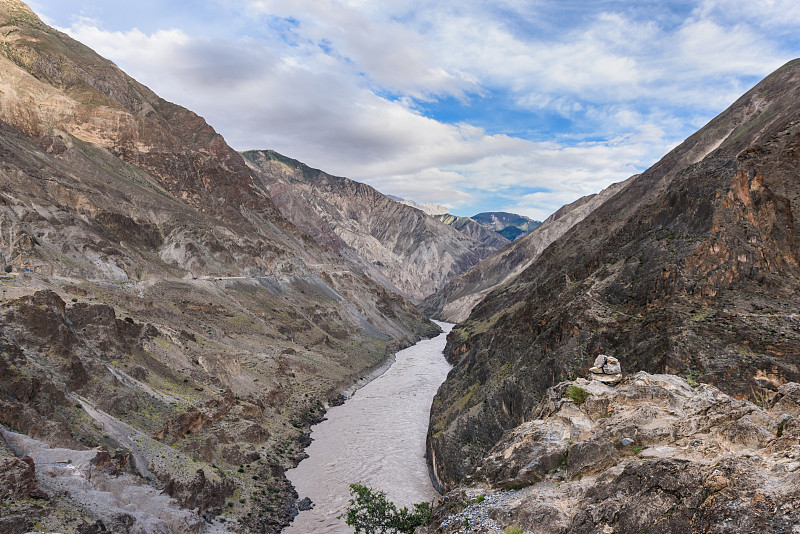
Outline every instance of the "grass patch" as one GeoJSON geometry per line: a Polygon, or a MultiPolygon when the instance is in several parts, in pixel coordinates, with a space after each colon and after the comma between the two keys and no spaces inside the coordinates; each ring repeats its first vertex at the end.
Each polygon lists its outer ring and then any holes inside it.
{"type": "Polygon", "coordinates": [[[570,398],[573,402],[579,406],[583,404],[587,399],[592,394],[580,387],[573,385],[569,385],[564,391],[564,396],[570,398]]]}

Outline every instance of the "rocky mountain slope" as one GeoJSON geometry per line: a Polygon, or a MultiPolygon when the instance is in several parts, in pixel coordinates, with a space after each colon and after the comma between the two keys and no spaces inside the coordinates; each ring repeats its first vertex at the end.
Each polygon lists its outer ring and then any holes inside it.
{"type": "Polygon", "coordinates": [[[366,260],[370,267],[365,267],[366,272],[379,271],[380,276],[411,299],[420,300],[437,290],[447,282],[493,252],[496,247],[493,243],[479,242],[438,221],[419,210],[393,200],[367,185],[344,178],[332,176],[271,151],[251,151],[243,154],[258,173],[264,188],[269,190],[272,200],[285,216],[316,239],[341,254],[351,256],[353,251],[366,260]]]}
{"type": "Polygon", "coordinates": [[[86,47],[42,23],[21,1],[0,1],[0,268],[0,347],[0,461],[24,483],[3,497],[0,530],[13,533],[37,530],[91,532],[199,532],[211,521],[233,523],[238,531],[276,532],[291,517],[295,495],[282,472],[298,460],[310,423],[322,416],[322,403],[384,361],[388,352],[439,331],[409,303],[367,277],[360,266],[325,248],[281,215],[258,174],[200,116],[162,99],[86,47]]]}
{"type": "Polygon", "coordinates": [[[515,241],[511,245],[487,258],[452,280],[437,292],[425,299],[422,305],[426,315],[445,321],[457,323],[466,319],[476,304],[492,291],[509,282],[530,266],[542,251],[559,237],[625,186],[630,180],[607,187],[600,193],[584,197],[561,208],[528,234],[515,241]]]}
{"type": "Polygon", "coordinates": [[[451,489],[497,444],[504,432],[532,417],[532,411],[546,390],[558,381],[585,373],[598,353],[616,356],[632,371],[681,374],[739,397],[765,394],[790,381],[799,382],[800,226],[800,61],[792,61],[765,79],[729,108],[556,240],[516,279],[487,296],[449,336],[446,354],[455,367],[433,402],[428,444],[434,471],[440,486],[451,489]]]}
{"type": "Polygon", "coordinates": [[[460,217],[448,213],[444,214],[434,215],[434,218],[452,227],[471,238],[495,248],[499,249],[511,242],[495,230],[488,229],[472,219],[468,217],[460,217]]]}
{"type": "Polygon", "coordinates": [[[468,478],[468,484],[447,494],[425,534],[480,532],[498,534],[515,527],[527,533],[552,534],[603,532],[634,534],[642,532],[679,533],[735,532],[739,533],[794,532],[800,521],[800,383],[784,383],[757,405],[728,396],[712,385],[697,384],[693,387],[682,377],[638,372],[614,387],[583,379],[551,387],[534,410],[532,419],[506,433],[468,478]]]}

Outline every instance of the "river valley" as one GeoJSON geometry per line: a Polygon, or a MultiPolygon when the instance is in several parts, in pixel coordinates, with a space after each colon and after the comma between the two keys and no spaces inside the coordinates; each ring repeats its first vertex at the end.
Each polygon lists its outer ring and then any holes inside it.
{"type": "Polygon", "coordinates": [[[432,399],[451,368],[442,355],[448,333],[453,325],[446,323],[438,323],[445,332],[435,338],[422,341],[397,353],[395,361],[387,371],[357,391],[344,405],[330,408],[326,420],[312,428],[313,442],[306,451],[310,456],[286,474],[301,497],[309,497],[314,504],[314,509],[300,513],[291,526],[283,531],[288,534],[326,533],[330,534],[349,533],[353,530],[337,517],[345,511],[349,498],[349,484],[359,482],[387,493],[387,497],[399,506],[408,506],[416,502],[433,501],[438,495],[431,484],[424,456],[426,435],[432,399]]]}

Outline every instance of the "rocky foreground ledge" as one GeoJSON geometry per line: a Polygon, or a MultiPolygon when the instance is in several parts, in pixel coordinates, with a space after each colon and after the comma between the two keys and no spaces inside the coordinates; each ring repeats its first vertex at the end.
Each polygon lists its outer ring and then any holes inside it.
{"type": "Polygon", "coordinates": [[[711,385],[689,383],[679,376],[638,373],[611,387],[596,380],[580,379],[551,387],[536,409],[533,419],[508,432],[461,486],[448,493],[434,513],[434,522],[417,534],[526,532],[539,534],[584,533],[701,533],[800,532],[800,383],[786,383],[756,404],[730,397],[711,385]]]}

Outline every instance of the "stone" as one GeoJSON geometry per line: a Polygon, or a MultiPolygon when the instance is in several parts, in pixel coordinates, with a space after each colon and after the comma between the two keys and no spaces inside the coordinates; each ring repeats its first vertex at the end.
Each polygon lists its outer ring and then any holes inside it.
{"type": "Polygon", "coordinates": [[[603,367],[606,363],[608,357],[602,354],[597,356],[593,364],[593,368],[595,368],[602,369],[603,367]]]}
{"type": "Polygon", "coordinates": [[[594,380],[607,384],[611,385],[619,383],[623,378],[621,374],[612,375],[600,374],[592,374],[591,377],[594,380]]]}
{"type": "Polygon", "coordinates": [[[616,374],[621,373],[621,367],[619,362],[617,358],[613,357],[608,357],[605,364],[602,367],[603,373],[606,374],[612,375],[616,374]]]}
{"type": "Polygon", "coordinates": [[[298,500],[297,505],[298,510],[301,511],[307,511],[313,509],[314,505],[310,498],[306,497],[305,498],[298,500]]]}

